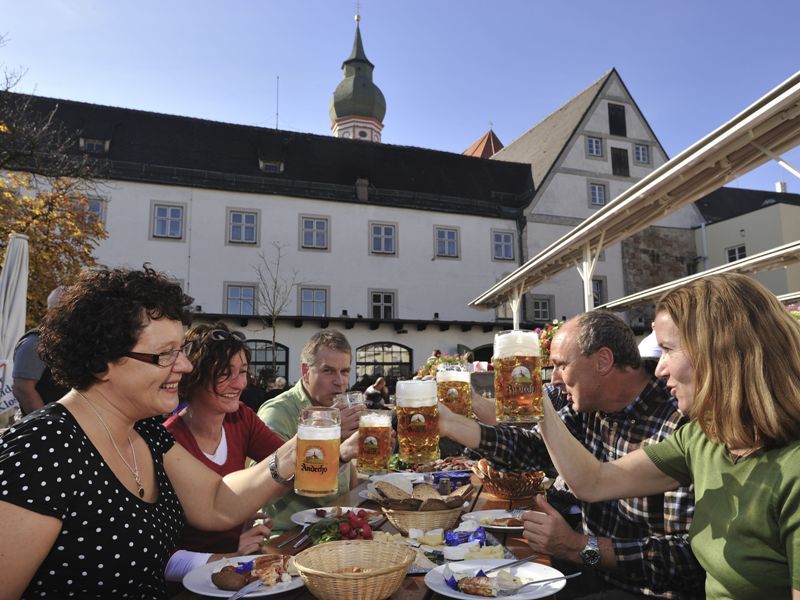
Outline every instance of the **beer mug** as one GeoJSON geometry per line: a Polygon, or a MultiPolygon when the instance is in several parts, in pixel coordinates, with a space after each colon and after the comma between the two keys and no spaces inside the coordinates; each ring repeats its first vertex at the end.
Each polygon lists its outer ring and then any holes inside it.
{"type": "Polygon", "coordinates": [[[436,376],[438,399],[446,405],[449,409],[458,414],[468,417],[472,417],[472,404],[471,373],[465,370],[464,366],[442,364],[437,367],[436,376]]]}
{"type": "Polygon", "coordinates": [[[316,497],[329,496],[338,493],[339,448],[341,431],[339,409],[330,407],[312,407],[302,409],[297,432],[297,462],[295,472],[295,493],[305,496],[316,497]]]}
{"type": "Polygon", "coordinates": [[[396,402],[397,428],[400,460],[412,464],[416,464],[433,462],[439,458],[439,432],[436,382],[431,380],[397,381],[396,392],[396,402]]]}
{"type": "Polygon", "coordinates": [[[357,470],[362,473],[369,474],[382,474],[388,472],[388,464],[392,449],[391,428],[391,412],[382,410],[374,410],[361,413],[359,421],[359,442],[357,462],[357,470]]]}
{"type": "Polygon", "coordinates": [[[359,391],[351,391],[335,395],[334,398],[334,405],[340,408],[346,408],[366,404],[364,393],[359,391]]]}
{"type": "Polygon", "coordinates": [[[501,423],[531,423],[543,419],[541,367],[539,340],[536,332],[523,330],[500,331],[495,335],[493,362],[497,421],[501,423]]]}

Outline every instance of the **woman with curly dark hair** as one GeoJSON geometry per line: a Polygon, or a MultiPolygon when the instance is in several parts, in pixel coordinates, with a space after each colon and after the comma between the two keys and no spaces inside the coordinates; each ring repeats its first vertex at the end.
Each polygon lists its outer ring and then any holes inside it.
{"type": "MultiPolygon", "coordinates": [[[[181,445],[208,467],[222,475],[244,468],[248,458],[258,461],[263,460],[283,444],[283,439],[269,429],[240,398],[248,382],[249,350],[242,332],[232,331],[221,321],[211,325],[203,324],[192,327],[184,336],[184,342],[192,344],[188,357],[193,366],[192,372],[184,376],[179,383],[179,398],[188,405],[163,424],[181,445]]],[[[187,572],[203,564],[226,557],[258,553],[271,530],[265,523],[253,524],[267,515],[258,512],[246,522],[223,532],[209,533],[187,525],[178,542],[177,550],[168,562],[166,576],[168,581],[180,581],[187,572]]]]}
{"type": "Polygon", "coordinates": [[[115,269],[84,272],[42,321],[40,351],[57,379],[72,388],[62,399],[35,412],[13,426],[0,439],[0,520],[4,528],[0,543],[3,566],[0,584],[4,597],[159,598],[166,596],[164,569],[185,521],[203,530],[222,531],[242,523],[266,503],[289,490],[295,463],[295,445],[291,439],[255,467],[221,477],[178,444],[156,416],[174,411],[177,405],[180,379],[193,370],[186,354],[192,349],[183,339],[183,326],[189,322],[186,308],[192,300],[176,284],[147,266],[142,270],[115,269]]]}

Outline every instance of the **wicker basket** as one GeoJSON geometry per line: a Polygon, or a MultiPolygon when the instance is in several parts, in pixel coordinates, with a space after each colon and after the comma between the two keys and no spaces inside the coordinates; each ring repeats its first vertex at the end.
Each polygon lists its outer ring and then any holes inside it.
{"type": "Polygon", "coordinates": [[[543,475],[540,471],[518,472],[501,472],[487,467],[480,462],[473,465],[473,471],[480,479],[485,490],[497,497],[503,499],[511,499],[532,498],[535,494],[544,493],[543,475]]]}
{"type": "Polygon", "coordinates": [[[416,558],[416,552],[407,545],[389,542],[351,540],[329,542],[310,547],[295,556],[295,564],[311,594],[322,600],[381,600],[389,597],[399,588],[410,566],[416,558]],[[370,569],[367,573],[343,573],[339,571],[357,567],[370,569]]]}
{"type": "Polygon", "coordinates": [[[382,510],[391,524],[403,535],[407,535],[410,528],[416,528],[425,531],[440,528],[447,530],[452,528],[456,525],[463,510],[462,506],[451,509],[428,511],[407,511],[382,508],[382,510]]]}

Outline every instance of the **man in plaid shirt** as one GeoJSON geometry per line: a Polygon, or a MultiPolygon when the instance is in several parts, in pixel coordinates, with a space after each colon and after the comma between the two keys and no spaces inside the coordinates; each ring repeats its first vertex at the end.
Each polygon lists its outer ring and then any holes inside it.
{"type": "MultiPolygon", "coordinates": [[[[688,532],[695,504],[691,487],[682,487],[664,494],[621,500],[581,504],[583,533],[576,532],[543,498],[537,497],[537,511],[524,514],[525,537],[533,550],[553,557],[557,563],[572,563],[589,575],[560,593],[558,598],[635,598],[639,597],[688,598],[703,597],[704,572],[690,550],[688,532]]],[[[553,388],[548,389],[562,419],[574,436],[599,459],[609,462],[639,447],[661,441],[687,421],[662,383],[643,369],[632,330],[621,319],[605,311],[591,311],[575,317],[560,327],[551,347],[553,388]]],[[[501,469],[554,471],[538,429],[510,426],[490,426],[456,415],[440,405],[440,433],[480,452],[501,469]]]]}

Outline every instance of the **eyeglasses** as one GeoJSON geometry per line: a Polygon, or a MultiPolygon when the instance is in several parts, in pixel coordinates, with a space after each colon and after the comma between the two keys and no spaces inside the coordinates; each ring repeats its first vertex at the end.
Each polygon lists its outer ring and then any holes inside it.
{"type": "Polygon", "coordinates": [[[179,354],[188,355],[191,351],[194,343],[190,341],[186,343],[178,349],[155,354],[135,352],[129,352],[124,355],[139,361],[164,367],[168,367],[173,365],[177,361],[179,354]]]}
{"type": "Polygon", "coordinates": [[[209,331],[206,335],[215,341],[221,341],[232,337],[240,341],[246,341],[246,335],[239,331],[229,331],[221,329],[214,329],[209,331]]]}

